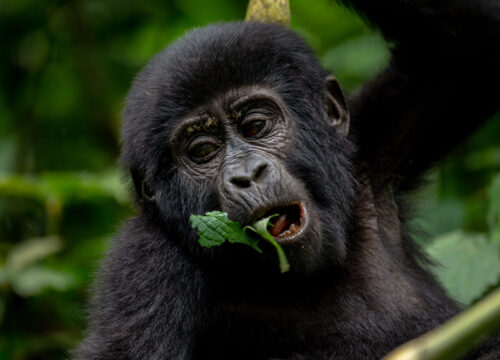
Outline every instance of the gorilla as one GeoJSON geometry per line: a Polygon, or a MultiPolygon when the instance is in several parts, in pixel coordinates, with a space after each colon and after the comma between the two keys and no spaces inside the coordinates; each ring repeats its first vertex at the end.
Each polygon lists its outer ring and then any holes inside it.
{"type": "MultiPolygon", "coordinates": [[[[345,0],[345,4],[359,12],[372,26],[377,26],[390,43],[392,56],[388,67],[347,100],[337,80],[320,66],[313,52],[301,37],[280,25],[246,22],[221,23],[194,30],[154,57],[133,82],[124,111],[122,164],[130,171],[136,194],[137,214],[125,223],[106,255],[96,282],[86,337],[75,352],[75,359],[111,360],[210,359],[378,359],[397,346],[441,324],[460,309],[428,271],[429,263],[410,237],[408,196],[418,185],[424,172],[497,110],[500,102],[497,88],[500,81],[500,2],[492,0],[459,1],[427,0],[345,0]],[[226,211],[231,219],[246,225],[271,213],[280,214],[280,228],[270,230],[287,255],[292,269],[283,275],[279,271],[276,256],[270,245],[261,254],[242,244],[228,244],[214,248],[201,248],[188,216],[215,210],[226,211]]],[[[495,338],[467,356],[472,359],[500,358],[499,341],[495,338]]]]}

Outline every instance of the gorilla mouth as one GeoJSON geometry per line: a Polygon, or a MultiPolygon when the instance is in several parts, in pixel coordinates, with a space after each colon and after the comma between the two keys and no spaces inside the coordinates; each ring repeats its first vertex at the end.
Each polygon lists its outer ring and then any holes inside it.
{"type": "Polygon", "coordinates": [[[305,209],[302,203],[297,202],[289,205],[273,208],[267,211],[265,216],[277,214],[278,216],[273,217],[270,221],[268,228],[269,233],[274,237],[278,239],[284,239],[289,238],[299,233],[305,223],[306,213],[305,209]]]}

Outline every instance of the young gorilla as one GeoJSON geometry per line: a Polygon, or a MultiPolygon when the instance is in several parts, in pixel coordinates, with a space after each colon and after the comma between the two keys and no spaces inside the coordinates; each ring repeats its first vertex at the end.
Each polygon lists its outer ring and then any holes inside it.
{"type": "MultiPolygon", "coordinates": [[[[437,326],[459,310],[423,266],[426,262],[407,235],[404,199],[420,174],[496,110],[499,104],[497,92],[491,90],[500,80],[500,5],[497,1],[354,0],[350,2],[395,45],[389,67],[350,100],[351,121],[341,89],[335,79],[320,67],[310,48],[296,34],[279,26],[254,23],[219,24],[195,30],[155,57],[134,81],[124,114],[122,161],[131,170],[137,192],[140,212],[125,225],[103,263],[91,312],[89,333],[75,355],[79,359],[378,359],[396,346],[437,326]],[[275,253],[268,247],[262,255],[241,244],[209,249],[200,247],[188,220],[190,214],[201,214],[213,210],[226,211],[231,219],[247,224],[269,213],[280,213],[280,230],[272,230],[290,260],[291,272],[279,274],[275,253]]],[[[473,358],[494,358],[494,340],[469,356],[473,358]]]]}

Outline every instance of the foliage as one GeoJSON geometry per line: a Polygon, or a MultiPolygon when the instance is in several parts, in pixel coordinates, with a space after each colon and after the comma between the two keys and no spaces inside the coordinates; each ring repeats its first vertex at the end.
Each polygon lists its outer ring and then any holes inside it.
{"type": "Polygon", "coordinates": [[[42,173],[36,176],[13,175],[0,177],[0,329],[0,359],[28,359],[63,358],[64,349],[72,346],[81,330],[84,314],[82,302],[97,260],[105,249],[105,237],[111,234],[117,221],[129,213],[127,194],[116,171],[98,174],[62,172],[42,173]]]}
{"type": "Polygon", "coordinates": [[[456,299],[465,304],[469,304],[484,294],[492,286],[496,285],[500,277],[500,244],[491,241],[483,234],[469,234],[459,231],[455,231],[435,238],[433,242],[428,248],[430,255],[439,262],[441,268],[438,268],[437,274],[439,279],[446,284],[451,295],[456,299]]]}
{"type": "MultiPolygon", "coordinates": [[[[433,182],[423,193],[425,199],[421,204],[421,213],[432,214],[420,217],[420,226],[427,230],[427,237],[432,239],[423,242],[430,256],[438,265],[433,270],[452,296],[464,305],[470,305],[500,285],[500,243],[499,239],[500,203],[500,174],[498,170],[500,162],[488,164],[486,169],[481,167],[477,170],[478,165],[476,161],[465,164],[461,155],[465,150],[461,149],[451,157],[440,167],[437,182],[433,182]],[[441,174],[449,171],[451,166],[456,167],[457,174],[451,177],[441,174]],[[477,184],[467,183],[467,178],[477,184]]],[[[494,119],[466,145],[490,147],[483,132],[494,126],[498,127],[498,119],[494,119]],[[479,139],[485,142],[473,144],[479,139]]],[[[473,159],[479,153],[484,157],[489,151],[481,150],[468,157],[473,159]]]]}
{"type": "MultiPolygon", "coordinates": [[[[104,2],[95,0],[2,0],[0,4],[0,92],[0,359],[26,360],[63,359],[81,336],[85,319],[84,305],[93,274],[110,238],[122,220],[131,213],[126,187],[117,168],[119,120],[124,97],[134,75],[148,59],[190,28],[221,20],[238,20],[244,17],[247,3],[228,0],[109,0],[104,2]]],[[[500,238],[500,117],[492,120],[433,173],[431,184],[416,195],[422,220],[414,224],[428,233],[417,237],[446,265],[436,269],[441,280],[466,303],[479,298],[498,285],[498,267],[493,261],[500,238]],[[455,266],[468,267],[479,285],[471,286],[461,278],[452,275],[455,266]],[[456,252],[459,245],[475,256],[455,258],[443,254],[456,252]],[[476,260],[485,255],[483,263],[476,260]]],[[[358,17],[328,0],[291,0],[291,28],[299,32],[314,48],[322,63],[333,71],[348,91],[353,91],[385,65],[389,55],[381,36],[371,32],[358,17]]],[[[467,69],[473,77],[474,69],[467,69]]]]}
{"type": "Polygon", "coordinates": [[[201,215],[190,215],[190,221],[193,228],[198,228],[199,242],[201,246],[207,247],[220,246],[227,240],[230,244],[239,243],[249,246],[261,254],[262,252],[258,244],[262,238],[274,246],[278,255],[281,274],[282,273],[289,271],[290,266],[282,248],[267,230],[271,218],[278,215],[270,216],[257,221],[250,226],[246,226],[242,227],[239,223],[228,219],[228,214],[220,211],[207,212],[205,216],[201,215]],[[252,235],[251,233],[258,235],[258,237],[252,235]]]}

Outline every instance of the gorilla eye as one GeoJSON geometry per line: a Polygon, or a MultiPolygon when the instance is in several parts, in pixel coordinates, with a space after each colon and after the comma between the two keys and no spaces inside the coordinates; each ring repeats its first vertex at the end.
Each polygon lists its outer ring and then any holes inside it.
{"type": "Polygon", "coordinates": [[[249,137],[254,137],[260,133],[264,129],[266,125],[266,121],[261,119],[257,119],[259,120],[255,120],[247,121],[245,122],[240,125],[240,131],[244,137],[251,138],[249,137]]]}
{"type": "Polygon", "coordinates": [[[212,159],[216,154],[220,147],[220,146],[212,142],[205,141],[201,142],[196,142],[189,147],[188,152],[188,157],[195,162],[201,163],[202,162],[206,162],[212,159]]]}

